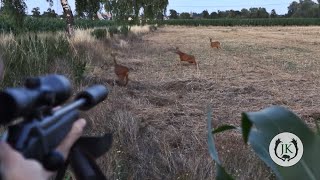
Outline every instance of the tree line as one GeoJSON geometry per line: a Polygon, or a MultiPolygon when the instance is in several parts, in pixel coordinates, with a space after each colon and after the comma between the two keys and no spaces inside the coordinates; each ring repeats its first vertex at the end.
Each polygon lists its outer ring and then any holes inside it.
{"type": "MultiPolygon", "coordinates": [[[[51,17],[53,18],[62,17],[66,19],[69,28],[72,27],[74,17],[84,19],[97,19],[97,13],[103,9],[107,12],[111,13],[112,19],[122,24],[143,24],[148,20],[163,20],[167,13],[168,0],[75,0],[75,15],[73,15],[72,10],[68,4],[68,0],[59,0],[62,6],[64,11],[63,15],[58,15],[52,8],[53,4],[53,0],[44,0],[50,4],[50,6],[47,10],[41,14],[39,6],[32,9],[32,17],[51,17]],[[132,21],[128,22],[130,18],[132,21]]],[[[200,18],[207,19],[228,18],[232,19],[241,18],[278,18],[282,17],[305,18],[320,18],[320,9],[319,4],[320,0],[317,3],[311,0],[300,0],[298,1],[293,1],[288,7],[288,12],[284,15],[278,15],[274,8],[271,12],[267,12],[266,8],[260,7],[253,7],[248,9],[244,8],[240,11],[236,10],[230,10],[214,12],[209,13],[207,9],[200,13],[189,13],[185,12],[179,13],[171,8],[169,11],[169,19],[195,19],[200,18]]],[[[18,28],[23,26],[24,19],[27,15],[26,10],[27,8],[25,0],[0,0],[0,16],[7,20],[11,18],[18,28]]]]}
{"type": "Polygon", "coordinates": [[[317,3],[311,0],[299,0],[299,2],[293,1],[288,7],[288,12],[283,15],[278,15],[275,9],[272,9],[270,13],[265,8],[261,7],[253,7],[248,9],[244,8],[240,10],[230,10],[213,12],[209,13],[208,10],[205,10],[201,13],[190,13],[186,12],[178,13],[176,10],[172,9],[169,10],[169,19],[196,19],[200,18],[207,19],[230,18],[282,18],[280,17],[288,18],[292,17],[293,18],[320,18],[320,0],[317,3]]]}

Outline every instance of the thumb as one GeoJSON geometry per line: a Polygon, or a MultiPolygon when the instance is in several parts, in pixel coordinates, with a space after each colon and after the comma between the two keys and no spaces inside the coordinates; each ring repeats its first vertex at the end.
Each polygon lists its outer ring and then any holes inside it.
{"type": "Polygon", "coordinates": [[[9,162],[12,157],[16,157],[17,154],[20,154],[12,148],[9,144],[4,141],[0,141],[0,162],[3,163],[9,162]]]}

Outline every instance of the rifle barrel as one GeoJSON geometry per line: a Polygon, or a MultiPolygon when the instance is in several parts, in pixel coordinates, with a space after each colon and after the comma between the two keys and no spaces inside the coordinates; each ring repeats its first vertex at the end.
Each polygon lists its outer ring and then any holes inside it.
{"type": "Polygon", "coordinates": [[[64,107],[55,111],[52,116],[47,117],[42,120],[41,123],[41,128],[43,128],[45,129],[51,126],[59,121],[61,117],[62,117],[67,113],[73,110],[77,109],[82,106],[82,105],[86,103],[86,101],[83,97],[82,99],[79,99],[72,103],[67,105],[64,107]]]}

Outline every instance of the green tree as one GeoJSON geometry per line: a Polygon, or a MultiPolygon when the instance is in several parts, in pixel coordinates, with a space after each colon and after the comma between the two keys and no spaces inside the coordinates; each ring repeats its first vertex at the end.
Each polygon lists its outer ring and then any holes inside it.
{"type": "Polygon", "coordinates": [[[275,10],[276,9],[272,9],[271,13],[270,14],[271,19],[272,18],[276,18],[278,16],[275,10]]]}
{"type": "Polygon", "coordinates": [[[36,8],[33,8],[31,12],[32,12],[32,16],[35,17],[40,17],[41,15],[40,16],[41,12],[40,14],[40,8],[38,7],[34,7],[36,8]]]}
{"type": "Polygon", "coordinates": [[[75,1],[76,10],[77,14],[81,17],[88,17],[89,19],[93,19],[96,15],[98,11],[100,8],[100,0],[79,0],[75,1]]]}
{"type": "Polygon", "coordinates": [[[202,13],[202,17],[206,19],[208,19],[210,16],[208,12],[208,10],[204,10],[202,13]]]}
{"type": "Polygon", "coordinates": [[[47,11],[43,12],[42,16],[45,17],[51,18],[55,18],[58,17],[58,14],[55,12],[56,11],[50,8],[48,8],[47,11]]]}
{"type": "Polygon", "coordinates": [[[226,11],[225,11],[227,18],[236,18],[241,17],[241,12],[240,11],[228,10],[226,11]]]}
{"type": "Polygon", "coordinates": [[[298,11],[299,7],[299,3],[295,1],[293,1],[288,7],[288,14],[287,12],[286,16],[290,17],[298,11]]]}
{"type": "Polygon", "coordinates": [[[293,1],[288,7],[288,13],[285,15],[288,17],[303,17],[301,18],[308,17],[319,17],[319,5],[313,1],[311,0],[300,0],[299,2],[293,1]]]}
{"type": "Polygon", "coordinates": [[[210,14],[210,18],[213,19],[214,19],[218,18],[218,13],[217,12],[213,12],[210,14]]]}
{"type": "Polygon", "coordinates": [[[241,17],[244,18],[249,18],[250,16],[250,11],[248,9],[244,8],[242,9],[241,10],[241,17]]]}
{"type": "Polygon", "coordinates": [[[176,11],[172,9],[169,10],[170,13],[169,18],[172,19],[178,19],[178,15],[177,11],[176,11]]]}
{"type": "Polygon", "coordinates": [[[26,14],[26,12],[25,12],[27,7],[25,2],[22,0],[2,0],[3,7],[2,14],[6,15],[11,18],[12,18],[15,23],[15,26],[19,29],[21,29],[23,26],[24,18],[26,14]]]}
{"type": "Polygon", "coordinates": [[[180,14],[179,18],[182,19],[191,19],[191,17],[190,13],[184,12],[180,14]]]}
{"type": "Polygon", "coordinates": [[[258,14],[257,13],[258,18],[268,18],[269,17],[269,13],[267,12],[266,8],[263,8],[259,7],[257,12],[258,14]]]}
{"type": "Polygon", "coordinates": [[[167,1],[169,0],[111,0],[105,2],[105,7],[106,11],[111,12],[114,19],[118,21],[124,21],[124,22],[128,21],[129,16],[130,17],[134,19],[136,22],[139,18],[139,13],[142,9],[144,16],[142,16],[146,19],[154,19],[158,17],[163,17],[166,11],[167,6],[169,2],[167,1]]]}

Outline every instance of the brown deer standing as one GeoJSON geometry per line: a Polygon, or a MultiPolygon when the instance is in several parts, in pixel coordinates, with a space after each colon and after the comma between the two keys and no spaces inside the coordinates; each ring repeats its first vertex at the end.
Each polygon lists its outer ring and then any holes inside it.
{"type": "Polygon", "coordinates": [[[195,65],[197,66],[197,63],[194,56],[193,55],[189,55],[180,51],[178,47],[176,47],[176,49],[175,53],[179,55],[181,61],[185,61],[195,65]]]}
{"type": "MultiPolygon", "coordinates": [[[[116,55],[115,53],[111,53],[112,58],[113,56],[114,68],[114,73],[118,76],[119,82],[120,80],[121,85],[126,86],[128,83],[129,79],[128,75],[129,77],[129,68],[128,68],[125,66],[118,64],[116,60],[116,55]]],[[[107,64],[104,64],[104,65],[100,67],[102,68],[107,64]]]]}
{"type": "Polygon", "coordinates": [[[221,45],[219,41],[214,41],[213,43],[212,38],[208,38],[210,39],[210,44],[212,48],[214,48],[221,49],[221,45]]]}
{"type": "Polygon", "coordinates": [[[115,73],[118,77],[121,82],[124,82],[125,81],[124,85],[125,87],[128,83],[128,80],[129,68],[126,67],[117,63],[116,60],[116,54],[112,53],[111,54],[112,58],[113,56],[114,64],[114,71],[115,73]]]}

